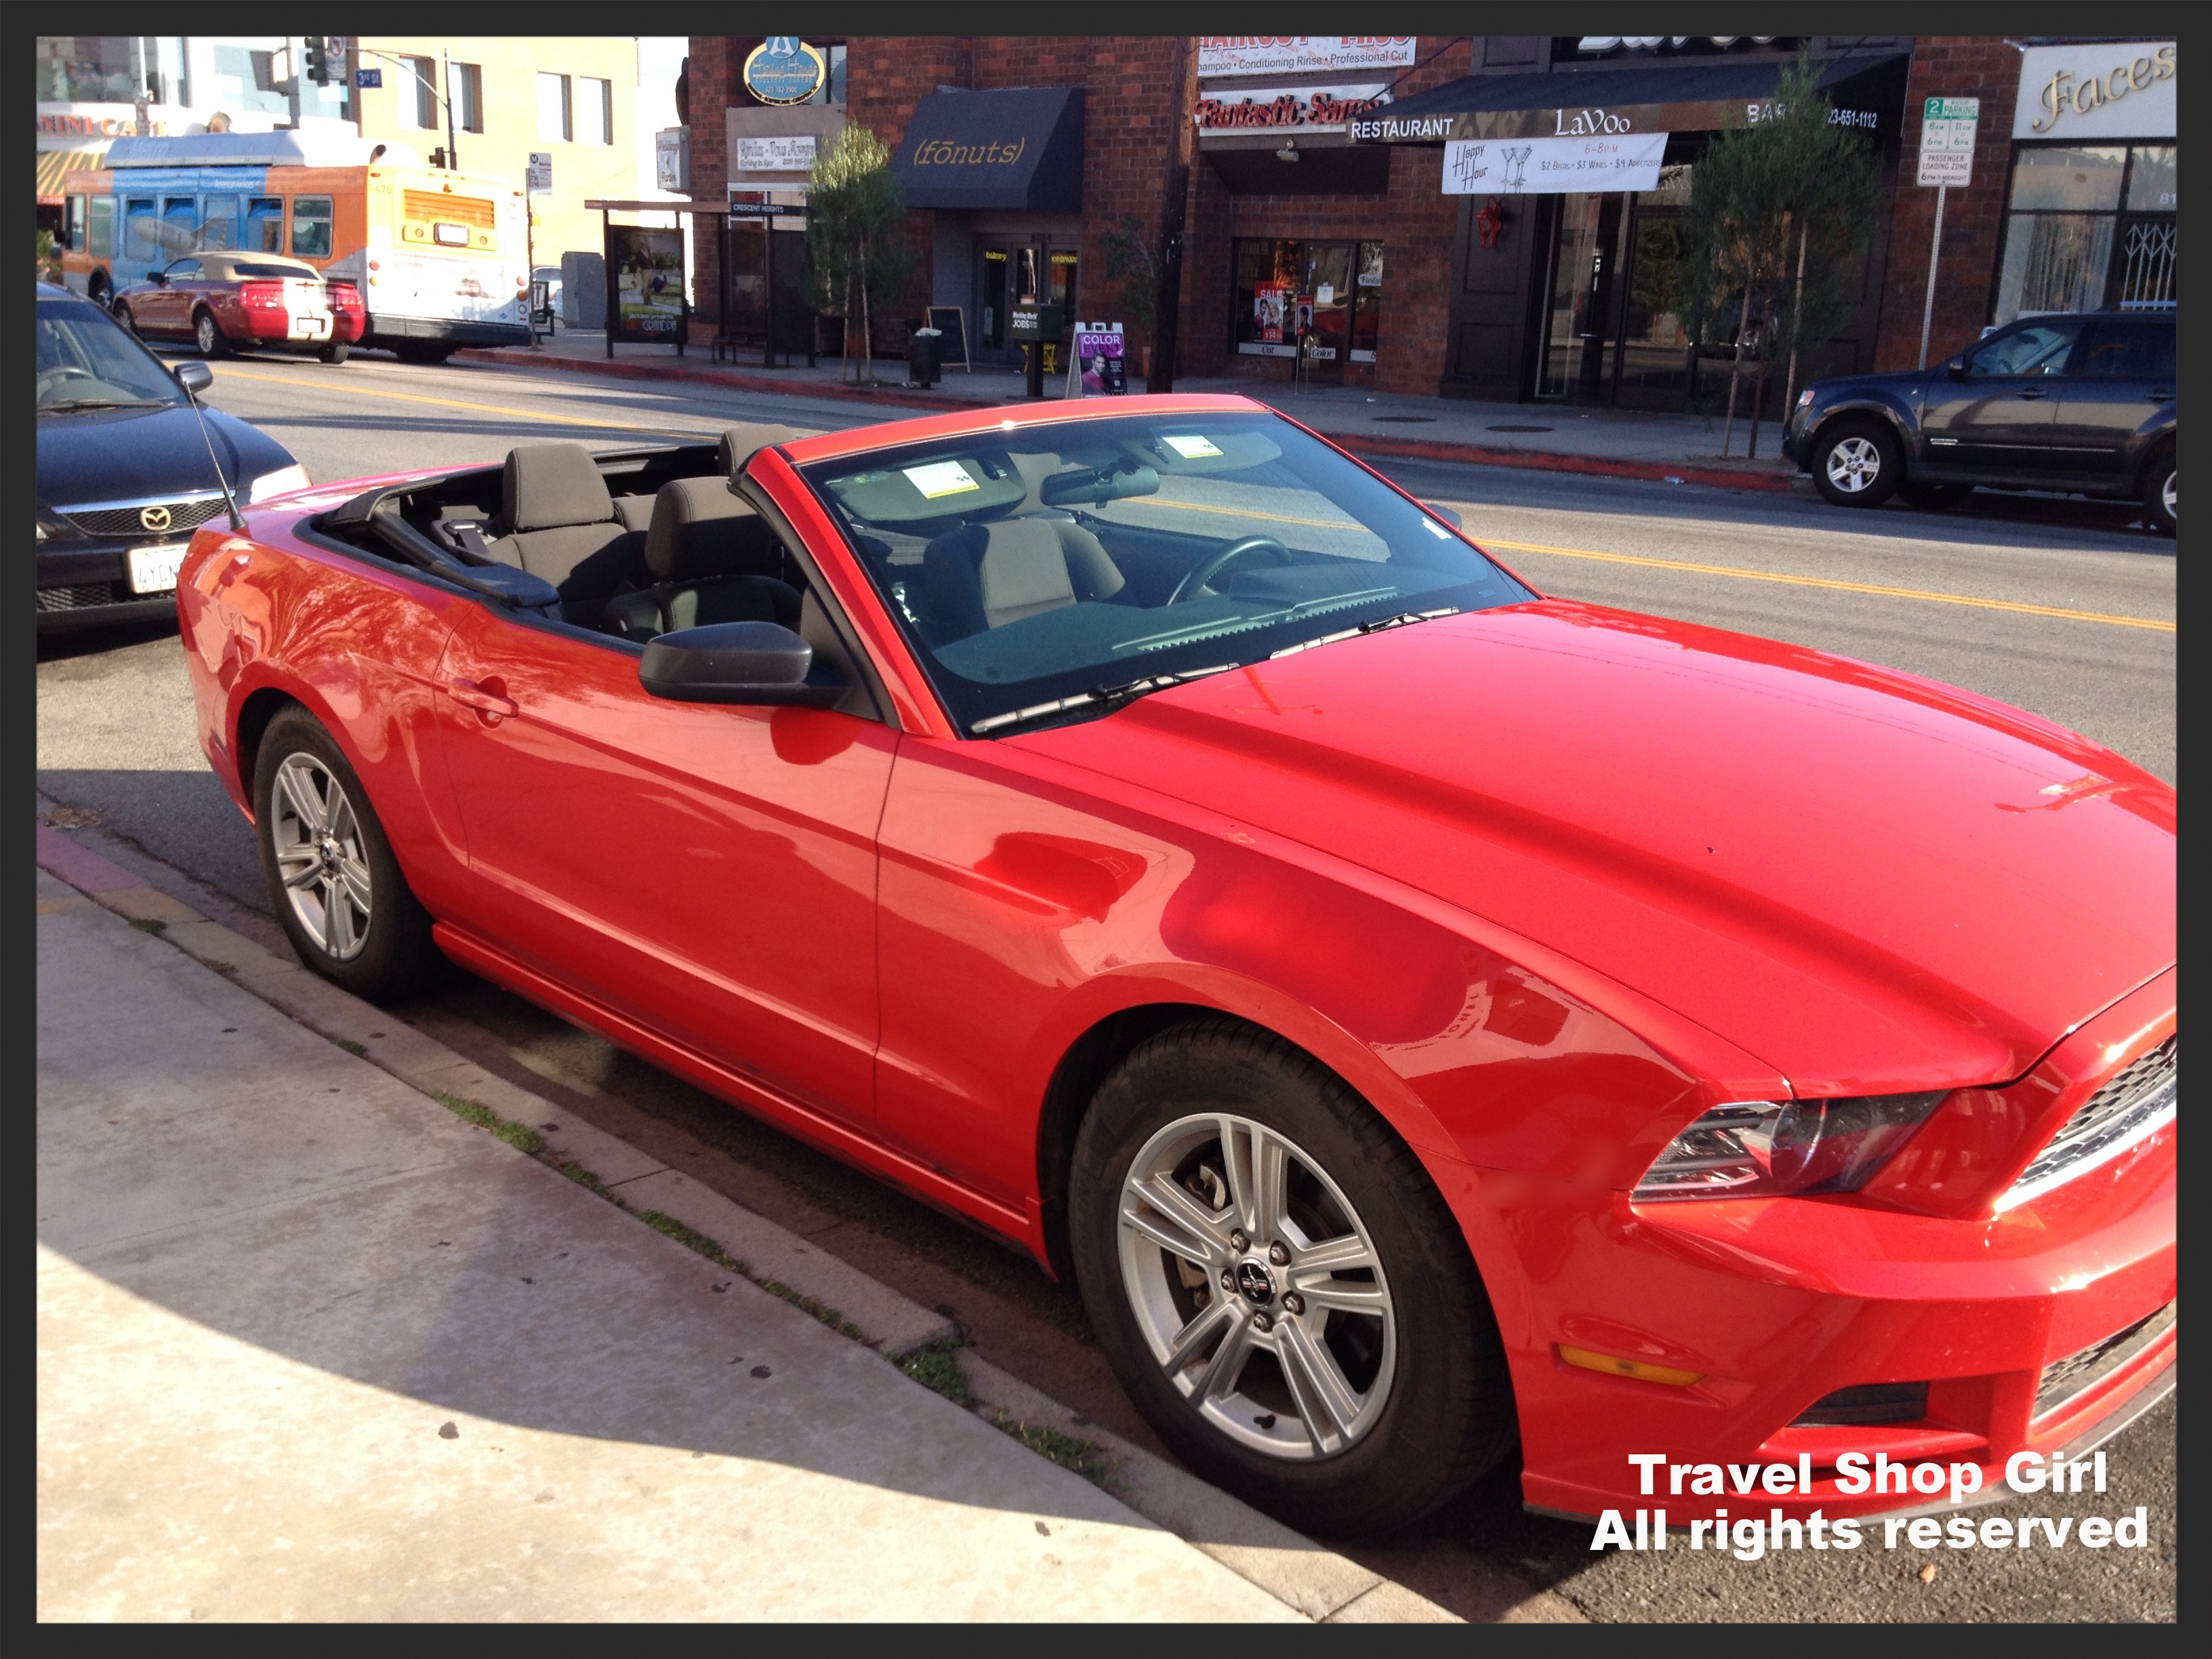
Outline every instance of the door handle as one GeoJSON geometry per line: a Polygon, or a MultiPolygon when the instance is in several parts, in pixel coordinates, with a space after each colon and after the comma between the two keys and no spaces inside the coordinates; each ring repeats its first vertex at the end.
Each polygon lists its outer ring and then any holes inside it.
{"type": "Polygon", "coordinates": [[[518,714],[518,705],[498,690],[483,686],[465,678],[457,678],[449,683],[448,690],[455,702],[477,711],[490,724],[518,714]]]}
{"type": "Polygon", "coordinates": [[[2174,398],[2173,389],[2170,387],[2153,387],[2148,393],[2150,399],[2156,402],[2172,401],[2174,398]]]}
{"type": "Polygon", "coordinates": [[[2042,388],[2030,386],[2021,390],[2016,395],[2021,400],[2039,400],[2048,395],[2042,388]]]}

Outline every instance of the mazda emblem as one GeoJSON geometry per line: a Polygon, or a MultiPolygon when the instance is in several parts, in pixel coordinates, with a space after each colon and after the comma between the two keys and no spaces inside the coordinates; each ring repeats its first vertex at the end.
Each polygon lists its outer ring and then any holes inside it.
{"type": "Polygon", "coordinates": [[[173,524],[173,513],[167,506],[156,505],[143,508],[139,515],[142,525],[147,531],[158,533],[167,531],[173,524]]]}

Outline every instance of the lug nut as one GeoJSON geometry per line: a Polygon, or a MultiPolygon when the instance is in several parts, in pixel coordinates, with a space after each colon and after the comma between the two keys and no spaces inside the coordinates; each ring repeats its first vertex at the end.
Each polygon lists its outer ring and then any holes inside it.
{"type": "Polygon", "coordinates": [[[1269,1244],[1267,1254],[1270,1261],[1275,1265],[1280,1266],[1287,1264],[1290,1259],[1290,1253],[1286,1246],[1279,1241],[1269,1244]]]}
{"type": "Polygon", "coordinates": [[[1240,1229],[1233,1229],[1230,1236],[1231,1242],[1234,1249],[1241,1252],[1249,1248],[1250,1241],[1249,1236],[1240,1229]]]}
{"type": "Polygon", "coordinates": [[[1231,1273],[1224,1269],[1219,1276],[1219,1282],[1223,1291],[1234,1293],[1236,1290],[1235,1279],[1231,1273]]]}
{"type": "Polygon", "coordinates": [[[1302,1297],[1294,1292],[1285,1295],[1282,1304],[1286,1313],[1295,1316],[1301,1316],[1304,1311],[1304,1305],[1302,1297]]]}
{"type": "Polygon", "coordinates": [[[1255,1328],[1263,1333],[1272,1329],[1273,1320],[1269,1315],[1263,1311],[1254,1314],[1252,1322],[1255,1328]]]}

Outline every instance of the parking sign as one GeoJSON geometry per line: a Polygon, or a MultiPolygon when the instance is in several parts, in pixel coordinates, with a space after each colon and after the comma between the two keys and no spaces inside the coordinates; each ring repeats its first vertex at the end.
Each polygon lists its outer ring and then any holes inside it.
{"type": "Polygon", "coordinates": [[[1970,184],[1979,105],[1979,99],[1929,97],[1924,103],[1917,182],[1923,186],[1964,186],[1970,184]]]}

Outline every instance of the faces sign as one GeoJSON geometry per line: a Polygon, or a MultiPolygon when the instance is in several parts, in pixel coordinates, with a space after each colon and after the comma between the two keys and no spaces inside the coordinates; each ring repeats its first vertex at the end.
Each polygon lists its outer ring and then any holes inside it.
{"type": "Polygon", "coordinates": [[[774,105],[803,104],[823,86],[829,75],[826,56],[796,37],[769,37],[746,58],[742,71],[742,81],[748,92],[761,103],[774,105]]]}
{"type": "Polygon", "coordinates": [[[2140,41],[2029,48],[2023,53],[2021,78],[2013,131],[2014,139],[2094,139],[2112,137],[2171,137],[2177,132],[2178,47],[2174,41],[2140,41]]]}

